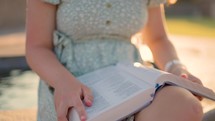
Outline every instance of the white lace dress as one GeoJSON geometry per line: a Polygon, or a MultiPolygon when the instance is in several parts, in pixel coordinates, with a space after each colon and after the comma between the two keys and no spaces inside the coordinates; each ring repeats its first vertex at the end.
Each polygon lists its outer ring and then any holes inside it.
{"type": "MultiPolygon", "coordinates": [[[[130,42],[131,36],[140,31],[144,26],[147,20],[147,11],[148,7],[153,7],[165,2],[165,0],[43,0],[44,2],[58,6],[56,21],[57,21],[56,30],[53,34],[54,38],[53,40],[54,48],[56,55],[61,63],[76,77],[99,68],[114,64],[120,61],[130,61],[134,62],[141,61],[141,56],[140,58],[139,52],[135,46],[130,42]]],[[[53,95],[48,86],[42,79],[39,84],[38,101],[38,121],[57,121],[57,119],[53,99],[53,95]]],[[[125,119],[125,120],[132,121],[133,117],[132,116],[125,119]]]]}

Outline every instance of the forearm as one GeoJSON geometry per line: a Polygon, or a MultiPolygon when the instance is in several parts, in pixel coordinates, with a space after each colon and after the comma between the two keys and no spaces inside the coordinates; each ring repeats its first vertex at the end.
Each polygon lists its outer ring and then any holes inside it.
{"type": "Polygon", "coordinates": [[[174,47],[170,41],[168,39],[164,38],[163,40],[152,41],[152,43],[148,44],[149,47],[152,52],[154,60],[158,67],[162,70],[164,70],[165,66],[167,63],[168,62],[172,60],[178,60],[178,57],[176,51],[174,47]]]}
{"type": "Polygon", "coordinates": [[[51,86],[55,88],[60,85],[64,84],[73,83],[71,82],[75,80],[75,77],[58,61],[55,55],[50,49],[42,47],[32,47],[29,49],[27,49],[26,54],[27,60],[29,64],[33,71],[35,71],[40,77],[42,79],[51,86]]]}
{"type": "Polygon", "coordinates": [[[169,62],[176,59],[177,61],[178,57],[176,51],[174,47],[170,41],[169,42],[168,36],[166,32],[165,18],[164,11],[164,7],[162,6],[156,6],[158,7],[149,8],[148,11],[148,16],[149,14],[148,20],[145,26],[142,31],[143,38],[144,42],[148,45],[151,50],[155,62],[158,66],[160,69],[165,70],[165,65],[169,62]]]}

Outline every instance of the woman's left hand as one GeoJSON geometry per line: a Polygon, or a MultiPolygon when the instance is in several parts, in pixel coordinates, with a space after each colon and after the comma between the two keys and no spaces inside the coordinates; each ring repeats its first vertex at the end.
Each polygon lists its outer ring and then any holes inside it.
{"type": "MultiPolygon", "coordinates": [[[[172,73],[176,75],[187,79],[193,82],[197,83],[201,85],[203,85],[203,84],[200,79],[196,77],[189,72],[188,71],[186,68],[182,67],[178,66],[180,67],[176,67],[172,70],[171,74],[172,73]]],[[[203,97],[196,95],[195,95],[200,101],[204,98],[203,97]]]]}

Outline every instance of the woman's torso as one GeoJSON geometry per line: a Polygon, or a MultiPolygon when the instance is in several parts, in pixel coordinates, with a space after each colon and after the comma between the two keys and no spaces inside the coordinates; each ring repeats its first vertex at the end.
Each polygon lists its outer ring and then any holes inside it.
{"type": "Polygon", "coordinates": [[[100,36],[116,36],[124,38],[129,38],[143,27],[147,19],[147,4],[148,0],[62,0],[58,8],[57,17],[57,29],[71,37],[75,40],[81,40],[86,38],[88,39],[92,37],[100,36]]]}
{"type": "Polygon", "coordinates": [[[148,6],[158,5],[165,0],[98,0],[43,0],[45,1],[54,4],[58,5],[58,8],[56,17],[57,23],[56,27],[59,34],[55,34],[54,41],[55,49],[57,56],[61,63],[71,71],[75,76],[79,76],[83,74],[108,65],[116,63],[122,61],[128,61],[132,62],[137,61],[141,61],[141,58],[135,46],[130,43],[131,36],[140,31],[143,27],[147,20],[147,12],[148,6]]]}

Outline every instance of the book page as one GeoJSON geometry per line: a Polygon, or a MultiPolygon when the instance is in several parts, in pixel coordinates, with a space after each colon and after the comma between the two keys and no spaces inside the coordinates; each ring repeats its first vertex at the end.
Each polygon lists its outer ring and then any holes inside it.
{"type": "Polygon", "coordinates": [[[165,74],[165,72],[155,69],[151,68],[148,68],[144,66],[139,67],[135,67],[132,63],[118,63],[117,66],[119,68],[127,73],[132,75],[140,79],[141,80],[143,81],[141,82],[146,82],[151,85],[154,86],[156,82],[157,79],[163,74],[165,74]]]}
{"type": "Polygon", "coordinates": [[[122,71],[118,70],[115,66],[111,66],[94,72],[89,74],[87,74],[78,78],[79,80],[93,90],[94,100],[92,107],[86,107],[86,110],[88,115],[88,119],[90,119],[103,112],[103,111],[107,110],[133,96],[144,90],[151,88],[151,86],[147,83],[145,83],[137,78],[128,75],[122,71]]]}
{"type": "Polygon", "coordinates": [[[167,75],[163,75],[157,80],[160,85],[168,84],[171,85],[179,86],[188,90],[194,94],[202,96],[215,101],[215,95],[214,91],[197,83],[191,81],[177,76],[170,74],[165,74],[167,75]]]}
{"type": "MultiPolygon", "coordinates": [[[[193,92],[196,94],[200,94],[211,99],[215,100],[215,93],[209,90],[205,90],[202,86],[194,84],[185,80],[181,80],[181,78],[175,76],[158,70],[144,67],[135,67],[131,63],[129,64],[119,63],[119,64],[107,67],[84,75],[78,78],[82,83],[86,85],[92,90],[94,97],[94,101],[92,107],[85,107],[88,117],[88,121],[92,121],[94,119],[99,119],[95,121],[100,121],[100,119],[104,120],[106,115],[110,117],[115,116],[114,120],[118,118],[122,118],[122,116],[129,115],[130,111],[125,114],[120,112],[125,112],[121,109],[129,109],[134,108],[133,112],[141,106],[143,99],[145,104],[149,103],[153,98],[152,94],[153,94],[157,85],[163,85],[166,83],[168,84],[180,86],[193,92]],[[121,116],[117,115],[117,111],[121,113],[121,116]],[[128,104],[133,106],[124,106],[128,104]],[[131,100],[131,99],[135,97],[135,100],[131,100]],[[135,107],[133,105],[136,100],[135,107]],[[139,96],[139,95],[143,95],[143,97],[139,96]],[[141,97],[139,100],[138,97],[141,97]]],[[[77,121],[72,119],[71,117],[69,121],[77,121]]]]}

